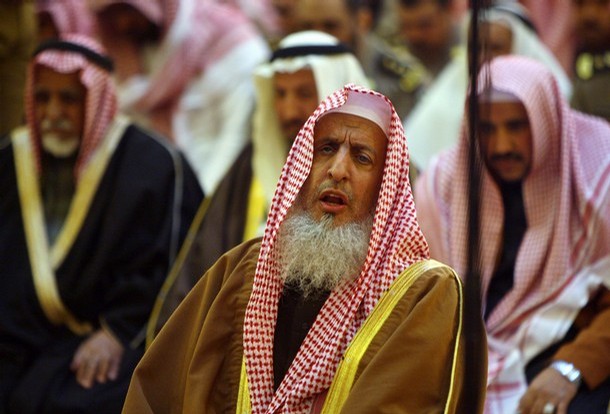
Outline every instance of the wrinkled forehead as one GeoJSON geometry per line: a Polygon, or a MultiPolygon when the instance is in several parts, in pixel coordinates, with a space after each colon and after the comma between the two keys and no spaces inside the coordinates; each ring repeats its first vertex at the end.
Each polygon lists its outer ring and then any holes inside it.
{"type": "Polygon", "coordinates": [[[81,70],[77,69],[70,71],[61,71],[44,64],[38,64],[34,66],[33,81],[35,86],[40,85],[44,85],[68,88],[73,88],[78,89],[85,88],[80,78],[81,74],[81,70]]]}

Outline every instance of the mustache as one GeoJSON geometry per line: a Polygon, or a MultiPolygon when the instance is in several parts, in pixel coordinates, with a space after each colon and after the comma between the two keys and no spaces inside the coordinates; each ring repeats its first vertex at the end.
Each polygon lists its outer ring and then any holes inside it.
{"type": "Polygon", "coordinates": [[[68,132],[72,130],[74,124],[69,120],[64,118],[53,121],[47,118],[46,118],[41,121],[40,128],[41,133],[52,131],[64,131],[68,132]]]}
{"type": "Polygon", "coordinates": [[[332,182],[332,180],[331,180],[323,182],[319,187],[318,186],[317,193],[318,197],[324,190],[331,189],[337,190],[343,192],[347,197],[349,202],[351,203],[353,199],[353,193],[350,191],[339,186],[332,182]]]}
{"type": "Polygon", "coordinates": [[[505,153],[493,154],[490,158],[491,162],[502,161],[524,161],[523,157],[521,154],[514,152],[507,152],[509,153],[505,153]]]}

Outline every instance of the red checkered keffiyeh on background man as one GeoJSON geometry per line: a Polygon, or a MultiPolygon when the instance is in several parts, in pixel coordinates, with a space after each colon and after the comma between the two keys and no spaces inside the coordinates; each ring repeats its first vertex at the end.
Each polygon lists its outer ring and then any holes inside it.
{"type": "Polygon", "coordinates": [[[256,27],[240,9],[217,1],[181,0],[87,0],[96,17],[101,40],[116,64],[120,110],[132,116],[137,121],[169,138],[182,150],[197,174],[206,195],[212,194],[249,139],[250,118],[254,105],[254,89],[252,74],[256,67],[267,59],[270,53],[267,43],[256,27]]]}
{"type": "Polygon", "coordinates": [[[203,195],[195,175],[180,153],[117,114],[117,101],[111,73],[112,63],[98,43],[83,35],[67,35],[41,44],[30,62],[26,85],[25,111],[27,124],[0,138],[0,215],[3,221],[0,233],[0,272],[4,285],[0,295],[0,412],[36,413],[120,413],[132,372],[144,350],[142,331],[157,293],[182,241],[203,195]]]}
{"type": "MultiPolygon", "coordinates": [[[[583,377],[582,393],[583,413],[606,412],[610,390],[609,326],[610,318],[610,129],[605,121],[570,109],[550,71],[539,62],[520,56],[497,57],[481,71],[480,91],[481,135],[495,136],[494,154],[485,150],[481,195],[481,236],[482,283],[489,350],[489,369],[486,411],[490,413],[515,412],[520,402],[533,408],[522,413],[550,411],[567,406],[580,384],[562,368],[573,364],[583,377]],[[594,390],[599,390],[600,408],[593,410],[594,390]],[[530,147],[517,144],[526,136],[530,147]],[[557,371],[548,365],[561,360],[557,371]],[[516,105],[520,112],[507,112],[516,105]],[[543,379],[550,381],[545,387],[540,384],[543,379]]],[[[460,274],[466,266],[468,144],[464,128],[458,145],[438,158],[417,184],[418,213],[433,257],[451,264],[460,274]]]]}

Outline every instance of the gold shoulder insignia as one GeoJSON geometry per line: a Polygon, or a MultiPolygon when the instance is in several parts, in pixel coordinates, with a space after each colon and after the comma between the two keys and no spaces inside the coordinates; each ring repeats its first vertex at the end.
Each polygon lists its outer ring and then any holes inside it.
{"type": "Polygon", "coordinates": [[[596,54],[584,53],[577,57],[575,68],[577,77],[583,80],[587,80],[594,76],[595,74],[604,72],[605,73],[610,72],[610,51],[606,51],[608,52],[596,54]]]}
{"type": "Polygon", "coordinates": [[[576,73],[579,78],[583,80],[589,80],[593,75],[593,56],[588,53],[583,53],[578,56],[576,62],[576,73]]]}

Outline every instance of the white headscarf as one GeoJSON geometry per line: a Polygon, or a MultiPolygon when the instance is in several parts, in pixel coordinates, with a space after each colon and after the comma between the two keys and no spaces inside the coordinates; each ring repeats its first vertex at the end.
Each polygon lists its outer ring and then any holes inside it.
{"type": "MultiPolygon", "coordinates": [[[[359,62],[352,53],[326,54],[317,54],[313,52],[293,57],[277,58],[260,66],[255,73],[255,82],[257,101],[254,116],[252,138],[254,147],[253,164],[254,175],[261,183],[266,200],[269,205],[273,196],[279,175],[286,158],[287,144],[281,129],[274,106],[273,75],[278,72],[295,72],[308,67],[312,70],[316,84],[318,97],[320,101],[333,92],[348,83],[369,87],[368,80],[359,62]]],[[[337,46],[340,42],[336,38],[325,33],[314,31],[304,31],[287,36],[279,43],[278,51],[294,47],[323,46],[337,46]]]]}

